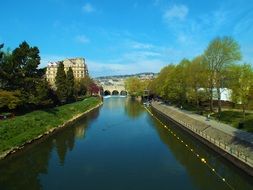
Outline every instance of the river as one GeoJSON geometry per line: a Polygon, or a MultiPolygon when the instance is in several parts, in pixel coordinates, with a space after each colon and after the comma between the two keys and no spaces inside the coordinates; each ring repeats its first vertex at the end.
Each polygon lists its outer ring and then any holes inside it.
{"type": "Polygon", "coordinates": [[[253,189],[253,178],[248,176],[217,154],[172,124],[166,123],[168,129],[164,128],[162,124],[156,119],[150,115],[140,103],[121,97],[104,98],[104,104],[100,108],[89,113],[81,120],[73,126],[67,128],[48,138],[44,141],[33,145],[18,154],[0,162],[0,190],[35,190],[39,189],[52,190],[78,189],[97,190],[161,190],[169,189],[206,190],[247,189],[253,189]],[[209,165],[203,163],[200,158],[205,158],[209,165]],[[196,153],[201,156],[197,158],[196,153]],[[194,150],[194,154],[190,149],[194,150]]]}

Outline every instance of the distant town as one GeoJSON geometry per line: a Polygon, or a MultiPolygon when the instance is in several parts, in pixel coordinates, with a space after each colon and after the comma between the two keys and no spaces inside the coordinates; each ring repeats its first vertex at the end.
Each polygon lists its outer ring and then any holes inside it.
{"type": "Polygon", "coordinates": [[[95,82],[98,84],[107,86],[114,85],[123,85],[124,87],[124,82],[127,78],[134,77],[135,77],[141,80],[151,80],[158,76],[158,75],[159,74],[150,72],[146,72],[144,73],[140,73],[128,75],[118,75],[106,76],[98,77],[94,78],[95,82]]]}

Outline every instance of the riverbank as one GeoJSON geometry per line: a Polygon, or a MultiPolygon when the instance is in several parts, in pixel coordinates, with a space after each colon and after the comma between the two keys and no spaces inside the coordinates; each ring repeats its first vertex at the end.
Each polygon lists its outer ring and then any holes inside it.
{"type": "Polygon", "coordinates": [[[14,153],[22,149],[27,145],[48,135],[62,128],[70,125],[85,114],[98,107],[102,104],[101,100],[95,97],[91,97],[81,101],[53,108],[42,110],[35,111],[21,116],[18,116],[12,119],[8,120],[0,121],[0,159],[2,159],[9,155],[14,153]]]}
{"type": "Polygon", "coordinates": [[[224,109],[226,110],[222,110],[220,117],[219,117],[218,113],[214,113],[210,115],[210,116],[216,120],[220,120],[223,123],[225,123],[235,128],[236,128],[249,132],[253,133],[253,115],[252,111],[247,111],[244,119],[244,115],[241,110],[235,110],[224,109]]]}
{"type": "Polygon", "coordinates": [[[198,139],[205,144],[217,152],[248,173],[253,176],[253,135],[244,131],[239,130],[222,123],[212,120],[207,120],[205,117],[167,105],[160,102],[152,102],[152,108],[156,110],[156,111],[169,119],[198,139]]]}

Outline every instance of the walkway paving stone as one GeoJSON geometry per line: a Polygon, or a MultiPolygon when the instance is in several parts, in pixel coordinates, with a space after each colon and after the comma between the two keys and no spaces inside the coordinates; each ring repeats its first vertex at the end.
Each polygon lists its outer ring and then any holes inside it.
{"type": "Polygon", "coordinates": [[[160,111],[166,115],[177,121],[184,123],[192,127],[198,133],[207,135],[213,139],[217,142],[224,144],[228,148],[235,153],[244,155],[250,160],[252,160],[253,165],[253,134],[232,127],[227,124],[222,123],[215,120],[209,119],[203,116],[184,110],[165,104],[161,102],[156,102],[152,102],[152,106],[160,111]]]}

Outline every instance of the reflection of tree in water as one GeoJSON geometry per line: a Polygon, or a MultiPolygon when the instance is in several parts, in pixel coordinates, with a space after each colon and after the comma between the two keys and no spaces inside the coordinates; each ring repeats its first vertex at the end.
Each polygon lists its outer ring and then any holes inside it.
{"type": "Polygon", "coordinates": [[[99,109],[96,109],[86,115],[72,126],[65,129],[61,132],[55,137],[55,143],[57,152],[59,157],[60,163],[62,165],[64,165],[65,157],[68,151],[70,151],[74,148],[75,142],[75,138],[78,137],[79,139],[83,139],[85,136],[85,132],[90,123],[91,122],[99,116],[99,109]]]}
{"type": "Polygon", "coordinates": [[[78,139],[83,139],[85,136],[85,131],[86,131],[84,127],[81,125],[77,126],[75,128],[75,138],[78,139]]]}
{"type": "Polygon", "coordinates": [[[74,148],[75,142],[75,131],[73,127],[69,127],[63,130],[63,131],[56,135],[55,140],[55,146],[58,154],[59,160],[61,165],[64,165],[65,157],[68,151],[70,151],[74,148]]]}
{"type": "MultiPolygon", "coordinates": [[[[160,126],[160,124],[152,119],[153,127],[154,125],[159,136],[162,141],[169,149],[172,152],[176,159],[178,161],[182,164],[187,171],[189,175],[197,186],[201,189],[214,189],[214,187],[219,187],[223,189],[229,189],[222,180],[217,177],[214,173],[201,162],[199,158],[198,158],[176,138],[169,133],[168,130],[160,126]]],[[[231,171],[231,165],[228,163],[230,166],[224,165],[218,157],[220,156],[215,157],[207,152],[206,151],[204,146],[197,147],[195,140],[188,137],[190,136],[179,131],[177,133],[184,138],[182,139],[187,139],[187,143],[189,147],[191,147],[196,150],[199,155],[204,156],[207,161],[214,167],[219,174],[228,179],[237,179],[229,182],[236,189],[251,189],[253,184],[250,184],[250,180],[245,180],[245,178],[240,176],[241,172],[237,171],[231,171]]]]}
{"type": "Polygon", "coordinates": [[[75,138],[77,139],[81,139],[85,138],[85,132],[86,132],[88,127],[90,126],[90,122],[91,122],[96,119],[99,115],[99,109],[96,109],[92,111],[87,115],[86,115],[79,121],[74,125],[75,131],[75,138]]]}
{"type": "Polygon", "coordinates": [[[0,189],[12,190],[17,189],[23,189],[27,190],[32,189],[30,190],[43,189],[38,178],[38,174],[46,174],[48,171],[48,163],[51,156],[51,151],[53,147],[52,139],[48,139],[45,143],[36,145],[36,148],[34,147],[15,157],[4,160],[0,163],[0,189]]]}
{"type": "Polygon", "coordinates": [[[140,103],[130,98],[128,98],[126,102],[125,100],[125,111],[129,117],[133,118],[137,118],[138,117],[145,111],[143,107],[142,107],[140,103]]]}
{"type": "MultiPolygon", "coordinates": [[[[59,159],[60,164],[63,165],[67,155],[67,153],[73,149],[75,145],[75,140],[77,135],[76,132],[81,130],[85,131],[87,127],[94,119],[98,117],[99,113],[99,109],[96,109],[88,114],[81,120],[73,126],[63,129],[56,134],[50,137],[43,142],[39,144],[35,145],[31,145],[31,147],[18,155],[16,155],[11,158],[4,160],[0,161],[0,190],[14,190],[18,189],[33,190],[42,189],[42,185],[40,183],[40,174],[48,174],[48,164],[51,157],[51,153],[54,147],[55,146],[59,159]]],[[[82,137],[84,139],[84,132],[82,137]]]]}
{"type": "Polygon", "coordinates": [[[126,99],[127,100],[126,98],[118,97],[113,97],[109,98],[104,98],[104,102],[103,106],[104,108],[112,110],[112,109],[115,110],[115,108],[120,108],[124,107],[125,103],[126,99]]]}

